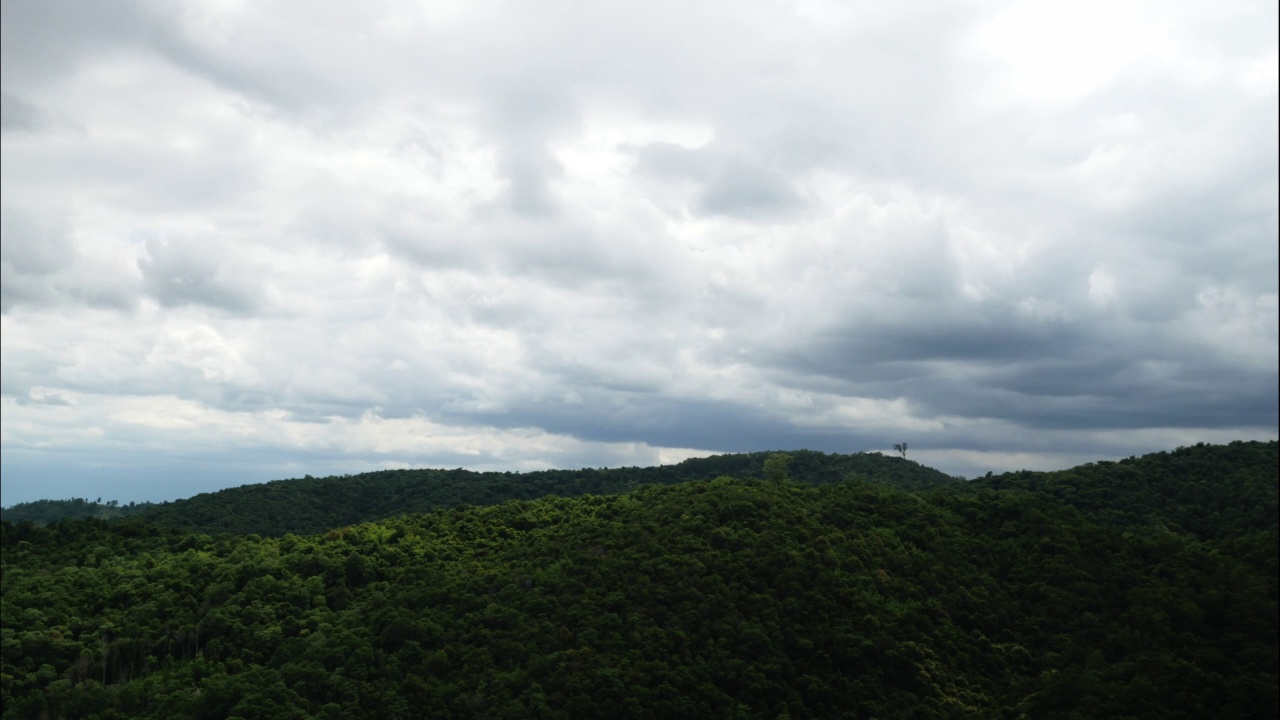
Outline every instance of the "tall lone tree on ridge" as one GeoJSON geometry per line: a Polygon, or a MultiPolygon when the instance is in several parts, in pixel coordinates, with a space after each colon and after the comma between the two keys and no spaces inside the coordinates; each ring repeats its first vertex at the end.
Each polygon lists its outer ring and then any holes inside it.
{"type": "Polygon", "coordinates": [[[904,442],[904,443],[895,444],[894,449],[901,454],[904,459],[906,458],[908,448],[908,444],[904,442]]]}
{"type": "Polygon", "coordinates": [[[767,480],[775,482],[780,482],[788,479],[787,466],[788,462],[792,459],[790,455],[783,453],[773,453],[764,462],[763,469],[767,480]]]}

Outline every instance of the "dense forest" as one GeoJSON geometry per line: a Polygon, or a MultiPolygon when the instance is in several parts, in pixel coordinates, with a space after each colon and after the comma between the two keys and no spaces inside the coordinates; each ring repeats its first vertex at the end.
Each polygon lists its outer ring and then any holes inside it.
{"type": "MultiPolygon", "coordinates": [[[[233,488],[161,504],[91,503],[81,499],[24,503],[3,510],[3,519],[16,523],[25,520],[45,524],[67,517],[99,517],[104,519],[134,516],[155,523],[199,532],[273,535],[313,533],[353,524],[462,505],[489,505],[515,499],[624,493],[649,484],[672,484],[727,475],[746,479],[766,476],[765,461],[776,453],[758,452],[691,459],[675,465],[640,468],[557,470],[522,473],[430,469],[381,471],[337,477],[290,479],[233,488]]],[[[786,454],[786,471],[797,481],[815,484],[838,483],[852,476],[905,489],[920,489],[956,480],[940,472],[904,459],[873,453],[846,455],[799,451],[786,454]]]]}
{"type": "Polygon", "coordinates": [[[459,471],[413,471],[255,485],[262,499],[292,494],[300,509],[245,521],[308,529],[281,534],[208,532],[209,525],[251,509],[233,490],[149,509],[122,519],[89,518],[0,524],[4,586],[0,601],[0,691],[4,718],[631,718],[1273,718],[1279,716],[1277,443],[1195,447],[1053,473],[1014,473],[961,482],[895,457],[808,454],[723,456],[667,469],[472,476],[484,482],[471,489],[459,471]],[[372,498],[357,509],[326,508],[324,498],[341,501],[351,479],[372,498]],[[312,530],[319,518],[354,512],[384,519],[312,530]],[[397,499],[418,512],[392,516],[397,499]],[[181,507],[200,511],[183,524],[181,507]]]}
{"type": "Polygon", "coordinates": [[[45,499],[17,504],[0,512],[0,518],[15,523],[28,521],[44,525],[63,519],[89,518],[108,519],[116,519],[136,514],[152,506],[151,503],[131,503],[127,505],[121,505],[115,500],[103,502],[101,498],[91,501],[85,498],[73,498],[62,500],[51,500],[45,499]]]}

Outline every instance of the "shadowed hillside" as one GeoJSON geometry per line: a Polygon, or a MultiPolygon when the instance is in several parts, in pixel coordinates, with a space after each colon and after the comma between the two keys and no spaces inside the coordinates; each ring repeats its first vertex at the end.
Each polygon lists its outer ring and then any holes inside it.
{"type": "Polygon", "coordinates": [[[1021,474],[913,491],[858,479],[824,484],[732,477],[643,486],[624,494],[553,497],[433,511],[306,536],[212,536],[138,521],[65,520],[48,526],[2,523],[3,717],[132,718],[581,718],[586,717],[745,718],[1269,718],[1278,716],[1276,515],[1255,514],[1240,488],[1275,503],[1275,444],[1247,443],[1222,447],[1204,446],[1052,476],[1038,487],[1021,474]]]}
{"type": "MultiPolygon", "coordinates": [[[[764,462],[772,453],[758,452],[686,460],[676,465],[640,468],[557,470],[526,473],[476,472],[459,469],[388,470],[348,476],[286,480],[236,487],[169,503],[150,505],[134,513],[137,517],[164,525],[197,531],[269,535],[315,532],[410,513],[466,505],[490,505],[514,499],[620,493],[647,485],[670,484],[727,475],[745,478],[762,477],[764,462]]],[[[920,489],[953,481],[949,476],[905,459],[874,454],[839,455],[808,451],[793,451],[786,466],[791,479],[814,484],[828,484],[855,477],[904,489],[920,489]]],[[[27,516],[25,506],[4,510],[4,519],[16,522],[26,519],[50,522],[49,508],[42,506],[40,518],[27,516]]]]}
{"type": "Polygon", "coordinates": [[[1015,490],[1033,493],[1046,499],[1074,507],[1095,521],[1112,527],[1160,525],[1174,532],[1187,533],[1201,539],[1223,538],[1256,532],[1273,526],[1280,510],[1277,506],[1277,468],[1280,458],[1277,442],[1236,442],[1225,445],[1202,444],[1113,462],[1103,461],[1056,472],[1018,472],[986,477],[951,487],[947,491],[1015,490]]]}

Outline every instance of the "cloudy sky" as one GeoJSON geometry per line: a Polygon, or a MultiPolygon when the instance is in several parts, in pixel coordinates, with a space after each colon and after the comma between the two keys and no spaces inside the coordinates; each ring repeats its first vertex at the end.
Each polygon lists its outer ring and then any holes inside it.
{"type": "Polygon", "coordinates": [[[4,505],[48,496],[159,500],[274,478],[423,466],[507,469],[658,464],[705,453],[790,448],[851,452],[909,443],[911,458],[956,475],[1053,468],[1192,444],[1277,437],[1277,4],[1270,0],[1166,0],[597,2],[207,2],[3,0],[2,480],[4,505]]]}

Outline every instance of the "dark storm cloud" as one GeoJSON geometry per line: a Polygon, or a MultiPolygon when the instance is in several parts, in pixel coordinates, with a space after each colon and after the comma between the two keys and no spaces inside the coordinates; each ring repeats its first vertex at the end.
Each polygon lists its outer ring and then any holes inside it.
{"type": "Polygon", "coordinates": [[[540,403],[512,407],[500,414],[477,413],[450,417],[456,421],[488,423],[502,427],[520,427],[535,424],[550,432],[568,434],[585,440],[603,442],[642,442],[659,447],[711,447],[723,452],[741,452],[785,448],[839,449],[846,452],[883,444],[883,434],[797,427],[782,412],[772,413],[768,409],[739,402],[676,398],[645,393],[585,391],[586,400],[580,404],[540,403]]]}
{"type": "MultiPolygon", "coordinates": [[[[1278,389],[1274,378],[1260,372],[1232,373],[1220,369],[1212,375],[1181,370],[1173,378],[1125,380],[1117,377],[1064,391],[1063,387],[1044,387],[1038,383],[1026,388],[1011,387],[1001,378],[989,378],[969,387],[924,380],[910,396],[918,399],[921,406],[946,415],[1000,419],[1031,429],[1055,430],[1060,429],[1215,428],[1263,427],[1277,423],[1276,403],[1270,398],[1278,389]]],[[[1052,367],[1022,368],[1022,373],[1052,372],[1052,367]]]]}
{"type": "Polygon", "coordinates": [[[1011,317],[985,317],[976,313],[972,316],[946,317],[946,307],[934,308],[939,317],[930,317],[928,310],[903,321],[901,325],[872,318],[845,328],[828,330],[815,337],[807,338],[800,348],[788,349],[790,363],[810,368],[820,373],[851,380],[856,379],[857,368],[870,364],[949,360],[966,361],[979,360],[1001,362],[1025,358],[1050,359],[1086,353],[1082,328],[1065,323],[1040,324],[1011,317]]]}
{"type": "Polygon", "coordinates": [[[1203,352],[1190,354],[1174,339],[1150,335],[1143,339],[1114,335],[1109,327],[1060,328],[1053,332],[1009,326],[871,329],[828,338],[778,360],[779,371],[803,386],[811,374],[838,379],[848,395],[907,399],[927,413],[950,417],[984,418],[1010,422],[1026,428],[1058,429],[1172,427],[1264,427],[1277,422],[1276,373],[1264,368],[1243,368],[1203,352]]]}

